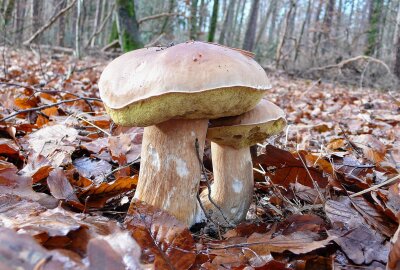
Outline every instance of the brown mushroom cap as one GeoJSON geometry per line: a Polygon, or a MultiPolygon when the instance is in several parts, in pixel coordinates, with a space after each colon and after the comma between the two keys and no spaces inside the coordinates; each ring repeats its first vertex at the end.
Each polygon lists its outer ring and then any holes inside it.
{"type": "Polygon", "coordinates": [[[230,146],[237,149],[250,146],[263,141],[270,136],[277,134],[283,130],[286,125],[285,114],[278,106],[264,99],[262,99],[258,105],[252,110],[241,115],[211,120],[211,125],[208,130],[207,135],[208,139],[218,144],[230,146]]]}
{"type": "Polygon", "coordinates": [[[163,122],[170,119],[200,119],[204,118],[211,119],[241,114],[254,108],[270,86],[269,80],[263,68],[254,60],[239,51],[209,43],[191,41],[166,48],[144,48],[127,53],[113,60],[104,70],[99,81],[100,96],[103,101],[110,116],[118,124],[136,126],[148,126],[163,122]]]}

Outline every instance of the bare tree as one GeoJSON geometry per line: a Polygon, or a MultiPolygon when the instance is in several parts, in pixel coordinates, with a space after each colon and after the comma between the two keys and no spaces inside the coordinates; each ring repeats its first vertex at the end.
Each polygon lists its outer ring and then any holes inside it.
{"type": "Polygon", "coordinates": [[[190,30],[189,37],[190,39],[195,40],[197,37],[197,22],[198,0],[191,0],[190,20],[190,30]]]}
{"type": "Polygon", "coordinates": [[[248,23],[244,41],[243,45],[243,49],[250,51],[252,51],[254,47],[256,31],[257,29],[257,21],[259,5],[260,0],[253,0],[252,4],[248,23]]]}
{"type": "Polygon", "coordinates": [[[225,40],[230,28],[232,24],[234,8],[234,1],[232,1],[226,10],[223,25],[220,34],[219,39],[219,43],[221,44],[225,44],[225,40]]]}
{"type": "Polygon", "coordinates": [[[127,0],[116,0],[117,18],[117,26],[119,26],[119,36],[120,44],[123,50],[124,51],[128,51],[143,47],[143,43],[142,43],[139,31],[139,25],[136,16],[135,6],[133,1],[127,0]]]}
{"type": "Polygon", "coordinates": [[[217,23],[218,15],[219,0],[214,0],[213,3],[213,7],[210,24],[209,30],[208,39],[209,42],[213,42],[214,40],[217,23]]]}

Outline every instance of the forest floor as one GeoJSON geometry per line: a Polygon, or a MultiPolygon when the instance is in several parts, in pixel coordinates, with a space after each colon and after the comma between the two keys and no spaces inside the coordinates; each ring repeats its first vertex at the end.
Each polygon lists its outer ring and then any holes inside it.
{"type": "MultiPolygon", "coordinates": [[[[400,240],[397,240],[398,216],[400,209],[399,183],[400,155],[400,92],[382,92],[377,90],[271,75],[273,87],[267,98],[286,111],[288,122],[287,130],[259,147],[258,156],[254,159],[255,189],[254,199],[246,222],[232,229],[216,228],[209,224],[205,227],[190,231],[167,213],[137,202],[126,216],[137,181],[142,128],[122,128],[111,124],[99,98],[97,81],[107,61],[89,58],[79,61],[67,56],[58,55],[38,57],[27,51],[9,51],[4,54],[0,82],[0,206],[0,269],[13,269],[18,266],[27,269],[127,269],[204,269],[386,269],[395,269],[400,255],[400,240]]],[[[211,158],[205,155],[205,164],[211,158]]]]}

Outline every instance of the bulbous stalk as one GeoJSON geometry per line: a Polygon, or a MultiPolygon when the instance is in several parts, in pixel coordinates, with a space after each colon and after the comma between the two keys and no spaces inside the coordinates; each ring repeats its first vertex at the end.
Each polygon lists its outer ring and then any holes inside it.
{"type": "Polygon", "coordinates": [[[211,148],[213,169],[214,181],[211,187],[211,200],[222,210],[223,214],[208,200],[208,189],[204,190],[201,195],[201,200],[204,207],[209,213],[212,218],[222,224],[227,224],[226,219],[231,223],[236,224],[244,220],[251,203],[252,199],[254,180],[252,169],[252,161],[249,147],[238,149],[233,148],[229,146],[219,145],[211,141],[211,148]]]}
{"type": "Polygon", "coordinates": [[[144,130],[141,153],[141,161],[138,185],[135,194],[135,198],[167,211],[188,226],[193,225],[197,220],[196,213],[197,215],[198,203],[196,197],[199,188],[199,184],[201,177],[201,167],[197,156],[195,144],[197,137],[199,156],[203,157],[204,144],[208,125],[208,120],[180,120],[171,120],[152,126],[144,128],[144,130]]]}

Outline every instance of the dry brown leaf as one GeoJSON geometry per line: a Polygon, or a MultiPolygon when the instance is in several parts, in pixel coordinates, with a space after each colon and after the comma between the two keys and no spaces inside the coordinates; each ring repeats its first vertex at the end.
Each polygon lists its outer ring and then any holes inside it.
{"type": "Polygon", "coordinates": [[[85,208],[80,202],[77,197],[73,188],[68,180],[65,175],[63,170],[59,168],[56,168],[50,172],[48,177],[47,180],[47,184],[49,188],[50,192],[55,198],[60,200],[64,200],[68,203],[73,203],[74,206],[79,208],[81,210],[85,208]]]}
{"type": "MultiPolygon", "coordinates": [[[[1,241],[0,250],[0,269],[4,270],[21,269],[31,269],[52,270],[56,269],[77,270],[84,270],[86,268],[82,262],[75,260],[71,255],[71,257],[56,251],[49,251],[41,246],[30,236],[26,234],[19,234],[10,229],[4,228],[0,228],[0,243],[1,241]]],[[[79,257],[76,253],[75,257],[79,257]]]]}
{"type": "Polygon", "coordinates": [[[349,198],[341,197],[338,201],[328,200],[325,205],[325,211],[332,224],[333,228],[330,232],[338,237],[335,241],[341,248],[346,255],[356,264],[368,264],[375,260],[386,264],[389,250],[388,244],[380,233],[373,230],[365,221],[362,217],[351,205],[349,198]]]}
{"type": "Polygon", "coordinates": [[[121,165],[125,165],[125,163],[129,163],[134,161],[140,155],[141,149],[141,145],[143,133],[143,128],[137,128],[134,130],[130,129],[130,132],[127,134],[122,134],[118,136],[113,136],[109,138],[109,147],[113,160],[117,161],[121,165]]]}
{"type": "Polygon", "coordinates": [[[64,125],[59,124],[57,125],[45,127],[33,133],[28,136],[28,142],[30,147],[33,151],[33,156],[35,157],[41,155],[48,159],[55,168],[63,164],[71,163],[71,155],[75,148],[72,144],[77,138],[78,132],[76,129],[68,127],[64,125]]]}
{"type": "Polygon", "coordinates": [[[91,185],[87,188],[83,189],[79,194],[79,197],[85,196],[89,196],[85,203],[87,207],[99,208],[103,208],[108,199],[118,196],[125,192],[133,190],[136,186],[138,182],[138,176],[136,175],[131,177],[129,176],[124,177],[120,177],[113,181],[109,183],[103,182],[98,185],[91,185]]]}
{"type": "MultiPolygon", "coordinates": [[[[328,180],[319,169],[312,167],[305,167],[297,154],[293,154],[287,151],[282,150],[268,144],[265,149],[265,153],[257,157],[255,163],[262,166],[262,168],[266,171],[266,175],[269,176],[274,184],[289,188],[290,184],[297,182],[305,186],[314,187],[313,180],[322,188],[326,186],[328,182],[328,180]],[[311,174],[312,180],[310,177],[311,174]]],[[[307,161],[302,157],[305,164],[307,161]]],[[[304,152],[301,152],[302,156],[304,152]]]]}
{"type": "Polygon", "coordinates": [[[50,172],[53,168],[50,163],[46,158],[41,155],[35,157],[31,156],[28,157],[28,164],[20,171],[18,172],[22,175],[32,177],[33,184],[34,184],[48,177],[48,176],[50,172]]]}
{"type": "Polygon", "coordinates": [[[102,182],[107,174],[111,172],[112,168],[111,164],[106,161],[93,159],[87,157],[81,157],[83,158],[74,159],[72,163],[80,174],[86,178],[88,178],[92,180],[97,184],[102,182]]]}
{"type": "Polygon", "coordinates": [[[375,137],[373,135],[367,134],[360,134],[362,135],[352,136],[351,139],[352,143],[357,147],[362,150],[366,158],[370,161],[378,164],[382,162],[385,158],[386,153],[387,151],[386,146],[375,137]]]}
{"type": "Polygon", "coordinates": [[[132,238],[128,232],[117,231],[110,235],[103,237],[90,240],[88,247],[89,270],[107,270],[112,269],[119,270],[123,270],[127,269],[132,270],[139,270],[144,269],[140,263],[140,259],[141,251],[139,246],[132,238]]]}
{"type": "Polygon", "coordinates": [[[34,192],[32,188],[32,178],[27,176],[18,175],[18,170],[13,164],[0,160],[0,194],[11,194],[20,196],[24,198],[28,198],[32,200],[38,201],[47,200],[51,204],[52,199],[47,194],[34,192]]]}
{"type": "Polygon", "coordinates": [[[167,213],[143,202],[134,199],[131,203],[125,222],[126,226],[131,232],[133,237],[138,243],[141,246],[142,250],[146,250],[147,263],[154,263],[155,269],[189,269],[195,261],[196,255],[195,243],[187,227],[167,213]]]}

